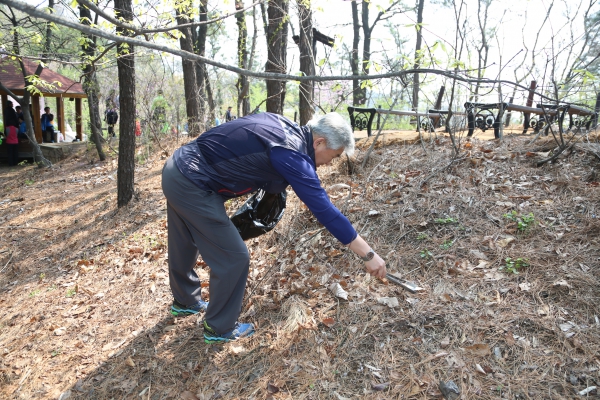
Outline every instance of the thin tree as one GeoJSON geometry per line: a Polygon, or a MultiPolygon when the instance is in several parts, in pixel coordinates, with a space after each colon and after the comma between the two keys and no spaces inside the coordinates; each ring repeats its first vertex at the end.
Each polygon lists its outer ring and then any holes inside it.
{"type": "Polygon", "coordinates": [[[358,13],[358,5],[356,0],[352,0],[351,4],[353,27],[353,41],[350,61],[353,78],[352,82],[353,94],[353,106],[363,105],[365,101],[362,97],[362,91],[360,91],[360,84],[359,77],[360,73],[359,66],[359,50],[358,50],[360,42],[360,25],[358,13]]]}
{"type": "MultiPolygon", "coordinates": [[[[46,23],[46,30],[44,47],[42,56],[41,58],[42,62],[47,63],[50,56],[50,52],[52,41],[52,24],[49,20],[46,23]]],[[[48,12],[53,14],[55,4],[54,0],[48,0],[48,12]]]]}
{"type": "MultiPolygon", "coordinates": [[[[416,36],[416,43],[415,50],[414,63],[413,68],[416,69],[420,68],[422,56],[421,57],[422,36],[423,14],[424,4],[424,0],[418,0],[416,8],[417,13],[416,36]]],[[[415,73],[413,77],[413,83],[412,102],[413,110],[418,110],[419,98],[420,85],[419,74],[415,73]]]]}
{"type": "Polygon", "coordinates": [[[371,66],[371,44],[373,31],[378,23],[388,19],[398,13],[402,12],[398,7],[400,4],[400,0],[394,1],[385,9],[380,11],[371,24],[369,21],[370,1],[363,0],[361,4],[361,9],[360,22],[359,20],[357,0],[352,0],[351,5],[352,9],[353,31],[353,39],[352,56],[351,60],[353,75],[357,76],[353,81],[353,105],[364,105],[366,102],[366,94],[367,88],[366,84],[362,82],[365,76],[369,75],[371,66]],[[360,40],[360,30],[362,27],[363,39],[362,60],[359,64],[358,55],[358,48],[360,40]],[[362,75],[362,79],[357,78],[362,75]]]}
{"type": "MultiPolygon", "coordinates": [[[[315,74],[315,65],[313,43],[313,30],[311,4],[309,0],[300,0],[298,3],[298,11],[300,31],[299,39],[300,57],[300,70],[304,75],[311,76],[315,74]]],[[[300,83],[299,104],[300,125],[305,125],[312,118],[314,108],[313,104],[314,92],[314,84],[311,80],[300,83]]]]}
{"type": "MultiPolygon", "coordinates": [[[[196,75],[198,90],[200,101],[199,107],[201,115],[205,113],[205,103],[208,102],[209,113],[210,117],[209,120],[213,119],[215,115],[215,103],[211,83],[209,79],[206,63],[198,61],[196,64],[196,75]]],[[[207,23],[208,17],[208,0],[201,0],[199,4],[199,22],[203,24],[198,26],[197,30],[192,29],[193,38],[196,54],[203,56],[206,54],[206,42],[208,35],[208,30],[209,24],[207,23]]]]}
{"type": "MultiPolygon", "coordinates": [[[[487,26],[488,20],[489,8],[493,0],[478,0],[477,5],[477,17],[479,32],[481,36],[479,45],[477,48],[478,60],[477,75],[480,80],[484,75],[489,53],[490,46],[489,41],[489,36],[493,33],[488,30],[487,26]]],[[[477,81],[473,95],[473,100],[477,103],[480,89],[480,83],[477,81]]]]}
{"type": "MultiPolygon", "coordinates": [[[[188,131],[192,137],[200,134],[200,106],[198,98],[198,90],[195,63],[193,60],[182,58],[182,66],[184,82],[184,90],[186,102],[186,110],[188,121],[188,131]]],[[[175,7],[177,23],[182,34],[180,38],[180,46],[183,51],[194,53],[191,28],[189,25],[191,12],[188,1],[180,1],[175,7]]]]}
{"type": "MultiPolygon", "coordinates": [[[[121,42],[117,46],[117,62],[119,86],[120,107],[123,111],[119,123],[119,149],[117,179],[117,204],[119,208],[128,204],[134,196],[135,148],[135,121],[136,115],[135,66],[134,45],[121,42]]],[[[129,23],[133,22],[132,0],[115,0],[115,16],[129,23]]],[[[117,33],[121,36],[130,36],[131,34],[128,30],[117,26],[117,33]]]]}
{"type": "MultiPolygon", "coordinates": [[[[277,73],[284,74],[286,70],[287,29],[288,25],[288,0],[269,0],[267,9],[268,19],[268,23],[266,29],[267,46],[268,50],[268,59],[265,68],[265,72],[270,73],[277,73]]],[[[282,114],[286,89],[286,81],[266,79],[267,96],[266,105],[267,112],[282,114]]]]}
{"type": "MultiPolygon", "coordinates": [[[[243,0],[236,0],[236,10],[241,10],[235,15],[238,29],[238,39],[237,43],[238,47],[237,58],[239,68],[248,69],[248,58],[247,39],[248,35],[247,30],[246,20],[243,0]]],[[[237,110],[238,116],[245,116],[250,114],[249,83],[248,77],[243,75],[239,75],[236,85],[238,98],[237,101],[237,110]]]]}
{"type": "MultiPolygon", "coordinates": [[[[94,59],[96,58],[97,44],[97,37],[90,34],[82,33],[83,40],[82,41],[83,81],[83,87],[88,97],[88,105],[90,121],[91,136],[91,140],[95,145],[100,161],[104,161],[106,157],[102,147],[101,122],[100,112],[99,87],[94,59]]],[[[80,22],[86,26],[90,26],[92,22],[91,10],[83,5],[79,5],[80,17],[80,22]]],[[[94,24],[96,26],[98,17],[96,13],[94,24]]]]}

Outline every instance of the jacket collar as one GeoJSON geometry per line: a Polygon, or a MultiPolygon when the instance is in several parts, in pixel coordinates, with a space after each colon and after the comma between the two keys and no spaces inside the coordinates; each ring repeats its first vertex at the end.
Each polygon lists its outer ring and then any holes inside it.
{"type": "Polygon", "coordinates": [[[316,168],[315,153],[315,152],[313,144],[313,135],[311,129],[307,126],[301,126],[301,129],[304,134],[306,138],[307,148],[307,153],[313,162],[316,168]]]}

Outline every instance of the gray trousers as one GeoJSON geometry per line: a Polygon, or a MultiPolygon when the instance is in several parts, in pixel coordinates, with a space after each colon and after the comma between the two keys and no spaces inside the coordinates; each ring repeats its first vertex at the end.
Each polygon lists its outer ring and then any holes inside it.
{"type": "Polygon", "coordinates": [[[215,192],[202,190],[181,174],[171,156],[163,167],[162,178],[162,188],[167,200],[169,280],[174,299],[185,305],[193,305],[201,299],[201,288],[199,279],[194,269],[199,253],[210,268],[210,302],[205,317],[208,324],[220,334],[231,330],[240,315],[249,267],[249,252],[237,230],[226,214],[224,203],[225,199],[215,192]]]}

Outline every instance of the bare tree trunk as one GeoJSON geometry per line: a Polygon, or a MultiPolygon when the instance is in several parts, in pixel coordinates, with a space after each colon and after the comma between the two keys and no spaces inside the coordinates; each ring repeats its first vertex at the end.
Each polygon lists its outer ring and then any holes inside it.
{"type": "MultiPolygon", "coordinates": [[[[209,84],[205,79],[206,64],[199,61],[195,63],[197,85],[199,101],[199,112],[201,116],[205,115],[206,103],[207,101],[209,104],[210,114],[210,121],[214,118],[212,106],[210,108],[210,99],[207,98],[207,92],[206,85],[209,84]]],[[[207,31],[208,25],[199,25],[197,30],[191,29],[192,36],[196,54],[203,56],[205,56],[207,31]]],[[[208,4],[208,0],[201,0],[199,4],[199,22],[207,22],[208,4]]]]}
{"type": "MultiPolygon", "coordinates": [[[[244,11],[241,11],[235,14],[238,30],[238,67],[245,69],[249,68],[248,67],[247,30],[246,19],[244,11]]],[[[250,114],[249,87],[249,80],[247,76],[243,75],[239,75],[236,85],[238,95],[237,104],[237,114],[243,116],[250,114]]],[[[244,6],[243,0],[236,0],[236,10],[243,10],[244,6]]]]}
{"type": "MultiPolygon", "coordinates": [[[[478,78],[482,79],[487,62],[489,51],[489,46],[487,34],[487,22],[489,6],[493,0],[478,0],[478,9],[477,16],[481,37],[481,45],[477,48],[478,56],[478,78]],[[484,5],[484,10],[481,9],[482,2],[484,5]],[[483,16],[483,22],[481,19],[483,16]]],[[[474,101],[477,102],[481,83],[477,80],[474,93],[474,101]]]]}
{"type": "MultiPolygon", "coordinates": [[[[287,46],[288,36],[289,14],[289,0],[283,0],[282,3],[283,11],[284,15],[282,27],[281,57],[283,65],[283,71],[287,73],[287,46]]],[[[285,107],[285,102],[287,83],[286,81],[281,81],[281,92],[280,97],[282,113],[285,107]]]]}
{"type": "Polygon", "coordinates": [[[360,24],[358,16],[358,8],[357,1],[353,0],[351,3],[352,10],[353,32],[353,39],[351,59],[351,63],[352,75],[357,77],[352,81],[353,85],[353,105],[356,106],[363,104],[361,97],[360,84],[358,77],[360,74],[359,69],[359,65],[358,48],[360,40],[360,24]]]}
{"type": "MultiPolygon", "coordinates": [[[[299,44],[300,52],[300,70],[304,75],[311,76],[315,74],[313,40],[313,35],[312,12],[310,7],[310,3],[306,3],[300,0],[298,3],[299,12],[300,40],[299,44]]],[[[314,89],[314,82],[310,81],[306,81],[300,83],[299,103],[300,125],[306,125],[308,121],[312,118],[314,111],[313,105],[314,89]]]]}
{"type": "MultiPolygon", "coordinates": [[[[200,125],[201,121],[200,114],[200,107],[198,97],[198,91],[195,64],[192,60],[182,58],[182,65],[184,84],[184,91],[186,102],[186,110],[188,122],[188,131],[191,136],[196,136],[200,134],[200,125]]],[[[180,38],[180,46],[182,50],[193,53],[194,52],[193,45],[191,27],[184,27],[180,29],[182,35],[180,38]]],[[[176,8],[176,13],[177,25],[190,24],[189,13],[185,5],[179,4],[176,8]]]]}
{"type": "MultiPolygon", "coordinates": [[[[286,71],[285,49],[286,45],[284,31],[288,29],[285,21],[287,12],[287,0],[269,0],[267,12],[268,16],[267,38],[268,54],[268,59],[264,72],[285,73],[286,71]]],[[[283,114],[283,107],[282,96],[285,92],[285,82],[274,80],[266,80],[267,96],[266,107],[268,112],[279,114],[283,114]]]]}
{"type": "MultiPolygon", "coordinates": [[[[52,23],[48,21],[46,23],[46,34],[44,47],[43,52],[41,59],[42,62],[47,63],[50,56],[50,51],[52,40],[52,23]]],[[[54,0],[48,0],[48,9],[49,13],[54,13],[54,4],[55,6],[54,0]]]]}
{"type": "MultiPolygon", "coordinates": [[[[83,74],[83,87],[88,97],[88,104],[90,120],[91,140],[95,145],[100,161],[104,161],[106,157],[102,147],[101,128],[101,121],[99,105],[100,105],[99,96],[99,88],[95,66],[84,61],[83,74]]],[[[82,50],[85,55],[85,58],[92,59],[96,56],[96,39],[91,35],[83,34],[86,40],[82,46],[82,50]]],[[[89,9],[80,5],[79,7],[80,15],[80,22],[85,25],[91,25],[92,21],[91,17],[91,13],[89,9]]]]}
{"type": "MultiPolygon", "coordinates": [[[[457,61],[461,58],[464,47],[465,41],[467,18],[464,19],[462,27],[460,25],[460,21],[462,14],[463,8],[465,5],[465,0],[461,0],[461,1],[457,9],[457,3],[453,3],[456,26],[457,30],[456,30],[454,50],[454,57],[457,61]]],[[[456,78],[453,78],[448,111],[446,122],[446,131],[449,133],[455,155],[457,155],[459,151],[458,144],[456,141],[455,132],[451,123],[453,112],[454,101],[456,85],[456,78]]],[[[455,74],[458,74],[458,65],[455,69],[455,74]]]]}
{"type": "MultiPolygon", "coordinates": [[[[418,69],[421,64],[421,57],[420,52],[422,44],[422,26],[423,18],[424,0],[418,0],[417,9],[416,41],[415,54],[415,62],[413,66],[414,69],[418,69]]],[[[419,74],[415,72],[413,80],[413,87],[412,100],[413,110],[418,111],[420,85],[419,74]]]]}
{"type": "MultiPolygon", "coordinates": [[[[369,64],[370,60],[371,53],[370,49],[371,41],[372,30],[369,25],[369,10],[370,2],[362,1],[361,13],[363,36],[363,48],[362,61],[361,65],[362,75],[365,76],[369,74],[370,66],[369,64]]],[[[360,85],[359,92],[360,105],[365,105],[366,99],[367,87],[364,85],[360,85]]]]}
{"type": "MultiPolygon", "coordinates": [[[[135,87],[135,59],[133,45],[119,43],[117,49],[118,57],[117,61],[119,84],[120,107],[123,111],[119,120],[119,149],[117,179],[117,188],[118,194],[117,203],[118,207],[123,207],[130,202],[134,194],[135,150],[135,120],[136,116],[135,87]]],[[[115,16],[130,23],[133,21],[132,0],[115,0],[115,16]]],[[[117,33],[123,36],[131,35],[127,30],[117,27],[117,33]]]]}

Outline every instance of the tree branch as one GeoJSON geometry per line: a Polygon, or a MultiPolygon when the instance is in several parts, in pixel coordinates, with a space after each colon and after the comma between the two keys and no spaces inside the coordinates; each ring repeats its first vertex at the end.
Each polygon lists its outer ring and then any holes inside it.
{"type": "Polygon", "coordinates": [[[265,0],[258,1],[247,7],[242,10],[236,10],[235,12],[229,13],[211,20],[190,23],[168,27],[155,29],[142,29],[136,26],[120,21],[102,10],[96,5],[94,3],[87,0],[76,0],[79,4],[88,8],[116,26],[132,31],[137,35],[141,35],[164,32],[181,29],[181,28],[194,27],[213,23],[227,18],[241,11],[244,11],[264,2],[265,0]]]}
{"type": "MultiPolygon", "coordinates": [[[[187,59],[201,62],[238,74],[261,79],[302,82],[307,81],[349,81],[357,78],[351,75],[339,76],[306,76],[252,71],[219,62],[209,58],[175,48],[129,37],[121,36],[65,19],[54,14],[49,14],[19,0],[0,0],[0,4],[5,4],[21,11],[33,17],[44,19],[85,33],[89,35],[93,35],[117,42],[125,43],[175,55],[187,59]]],[[[368,80],[384,79],[398,77],[403,78],[418,73],[439,75],[466,83],[501,84],[512,85],[524,90],[530,90],[528,87],[506,80],[480,79],[457,75],[456,71],[451,71],[423,68],[394,71],[386,73],[369,75],[368,80]]],[[[537,92],[541,99],[554,101],[554,99],[537,92]]]]}

